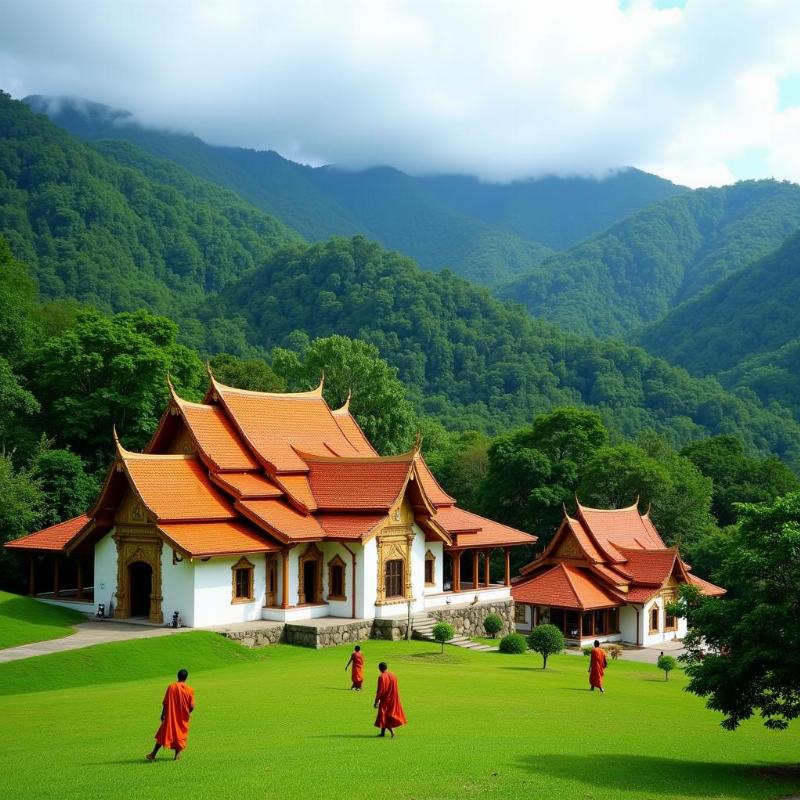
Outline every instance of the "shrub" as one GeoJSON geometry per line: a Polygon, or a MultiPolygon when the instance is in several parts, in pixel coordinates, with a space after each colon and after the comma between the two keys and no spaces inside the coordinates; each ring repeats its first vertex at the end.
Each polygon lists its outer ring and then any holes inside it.
{"type": "Polygon", "coordinates": [[[668,680],[669,672],[673,670],[677,665],[676,659],[673,656],[661,654],[657,661],[657,668],[664,671],[665,675],[665,680],[668,680]]]}
{"type": "Polygon", "coordinates": [[[551,624],[543,624],[536,627],[527,638],[528,644],[532,650],[541,654],[543,658],[543,669],[546,669],[547,660],[550,655],[558,653],[564,649],[565,641],[563,634],[559,628],[551,624]]]}
{"type": "Polygon", "coordinates": [[[624,649],[618,644],[613,643],[604,646],[603,650],[604,649],[609,657],[613,660],[617,660],[621,655],[624,649]]]}
{"type": "Polygon", "coordinates": [[[589,656],[593,650],[593,646],[585,646],[583,647],[582,648],[582,654],[585,656],[589,656]]]}
{"type": "Polygon", "coordinates": [[[527,648],[525,637],[517,633],[511,633],[502,638],[499,645],[499,650],[504,653],[516,654],[520,654],[525,652],[527,648]]]}
{"type": "Polygon", "coordinates": [[[503,628],[503,619],[499,614],[491,613],[485,618],[483,623],[486,633],[495,639],[497,634],[503,628]]]}
{"type": "Polygon", "coordinates": [[[440,621],[434,625],[432,630],[433,636],[436,641],[441,643],[441,650],[443,653],[444,644],[455,636],[455,628],[449,623],[440,621]]]}

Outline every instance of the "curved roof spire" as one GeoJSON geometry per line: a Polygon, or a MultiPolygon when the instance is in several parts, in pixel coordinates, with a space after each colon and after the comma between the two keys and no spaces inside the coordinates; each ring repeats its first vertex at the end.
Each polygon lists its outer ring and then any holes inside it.
{"type": "Polygon", "coordinates": [[[342,406],[339,408],[333,411],[333,413],[344,413],[349,411],[349,405],[352,397],[352,393],[350,389],[348,389],[348,394],[342,406]]]}

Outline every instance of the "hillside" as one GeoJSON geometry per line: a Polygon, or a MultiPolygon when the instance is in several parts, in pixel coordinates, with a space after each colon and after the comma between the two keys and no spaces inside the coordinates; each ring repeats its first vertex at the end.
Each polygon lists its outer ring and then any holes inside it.
{"type": "Polygon", "coordinates": [[[793,462],[800,454],[800,426],[781,408],[764,409],[755,399],[738,397],[724,391],[715,380],[694,378],[635,347],[571,335],[492,298],[486,290],[471,285],[446,271],[436,274],[421,271],[411,260],[358,237],[282,250],[209,303],[203,316],[206,327],[234,315],[242,315],[247,322],[246,338],[265,348],[299,340],[296,331],[315,337],[337,333],[373,342],[410,388],[418,409],[456,429],[474,428],[494,432],[530,422],[535,414],[559,405],[588,405],[599,409],[614,429],[628,436],[648,427],[665,433],[676,444],[710,433],[735,430],[756,451],[777,453],[793,462]]]}
{"type": "Polygon", "coordinates": [[[796,234],[772,254],[735,273],[699,297],[678,307],[663,320],[641,332],[638,338],[648,349],[684,366],[695,374],[721,374],[727,385],[750,387],[765,400],[785,401],[791,408],[799,409],[800,373],[798,359],[800,344],[800,319],[797,310],[800,305],[800,234],[796,234]]]}
{"type": "Polygon", "coordinates": [[[800,226],[800,185],[766,180],[741,182],[728,187],[703,189],[668,198],[639,212],[601,234],[544,261],[533,270],[500,289],[500,296],[522,302],[534,315],[545,317],[571,330],[603,336],[620,336],[648,322],[660,319],[674,307],[695,296],[733,272],[774,250],[800,226]]]}
{"type": "Polygon", "coordinates": [[[108,311],[144,307],[175,316],[177,308],[184,309],[263,262],[274,249],[301,238],[280,222],[251,207],[229,191],[200,180],[170,165],[171,179],[165,182],[148,179],[141,171],[128,168],[99,154],[20,102],[0,92],[0,231],[16,256],[30,268],[45,298],[72,297],[108,311]]]}
{"type": "Polygon", "coordinates": [[[142,127],[128,113],[84,100],[33,97],[24,100],[76,135],[89,141],[126,139],[158,157],[170,159],[196,175],[233,190],[266,213],[273,214],[311,241],[359,233],[412,256],[427,270],[447,266],[463,276],[486,285],[495,285],[533,267],[554,249],[570,245],[661,198],[683,190],[667,181],[635,170],[625,170],[604,180],[550,178],[506,184],[488,184],[463,176],[414,178],[390,168],[349,171],[332,168],[313,169],[290,161],[273,152],[213,146],[191,135],[142,127]]]}

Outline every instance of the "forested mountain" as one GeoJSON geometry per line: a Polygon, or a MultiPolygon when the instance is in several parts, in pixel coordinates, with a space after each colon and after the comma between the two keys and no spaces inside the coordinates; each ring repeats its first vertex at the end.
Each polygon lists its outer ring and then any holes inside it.
{"type": "Polygon", "coordinates": [[[697,190],[672,197],[650,206],[582,244],[554,256],[500,290],[500,296],[522,302],[534,315],[545,317],[573,331],[603,336],[624,334],[643,324],[659,319],[680,303],[692,298],[726,276],[774,250],[800,226],[800,185],[765,180],[741,182],[730,186],[697,190]]]}
{"type": "Polygon", "coordinates": [[[624,170],[604,180],[550,178],[506,184],[488,184],[462,176],[414,178],[387,167],[353,172],[329,167],[314,169],[291,162],[274,153],[208,145],[194,136],[145,128],[134,123],[128,113],[83,100],[28,97],[29,104],[75,134],[86,140],[125,139],[160,157],[171,159],[196,175],[232,189],[265,212],[273,214],[311,241],[359,233],[412,256],[427,270],[447,266],[468,279],[492,286],[532,267],[555,248],[571,245],[634,211],[683,189],[663,179],[634,170],[624,170]]]}
{"type": "Polygon", "coordinates": [[[689,190],[657,176],[628,167],[601,179],[574,177],[548,177],[501,184],[484,183],[472,177],[458,175],[426,177],[419,179],[430,191],[449,206],[529,240],[540,242],[555,250],[563,250],[604,229],[654,202],[689,190]]]}
{"type": "Polygon", "coordinates": [[[266,349],[279,345],[302,349],[307,338],[338,333],[371,341],[388,361],[397,367],[418,409],[456,429],[472,428],[494,432],[528,422],[538,413],[558,405],[588,405],[598,408],[615,430],[628,436],[649,428],[665,433],[676,444],[710,433],[736,431],[755,451],[778,453],[793,462],[800,454],[800,427],[788,412],[776,407],[765,409],[755,399],[726,393],[714,379],[696,379],[635,347],[567,334],[546,322],[530,318],[521,308],[504,305],[489,294],[446,271],[437,274],[422,271],[410,260],[359,237],[286,249],[274,254],[260,269],[243,277],[209,302],[204,318],[207,325],[242,314],[247,321],[247,338],[266,349]]]}
{"type": "Polygon", "coordinates": [[[0,233],[6,238],[15,256],[30,268],[44,297],[72,297],[108,311],[143,307],[173,315],[261,263],[276,247],[299,240],[299,236],[275,219],[260,212],[229,191],[199,180],[170,164],[163,169],[164,181],[148,179],[140,170],[130,169],[98,153],[20,102],[0,92],[0,233]]]}
{"type": "Polygon", "coordinates": [[[800,413],[800,258],[800,234],[796,234],[775,252],[730,276],[699,297],[678,307],[663,320],[641,332],[639,338],[650,350],[684,366],[694,374],[719,374],[722,381],[731,386],[751,387],[766,403],[772,400],[783,403],[800,413]]]}

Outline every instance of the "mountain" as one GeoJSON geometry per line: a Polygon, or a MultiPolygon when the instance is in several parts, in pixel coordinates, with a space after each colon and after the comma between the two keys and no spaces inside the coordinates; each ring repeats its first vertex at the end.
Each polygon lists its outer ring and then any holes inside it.
{"type": "Polygon", "coordinates": [[[279,221],[260,212],[229,191],[200,180],[168,162],[163,175],[171,173],[171,180],[150,180],[139,169],[132,169],[95,151],[25,105],[0,92],[0,233],[8,242],[14,255],[31,269],[45,298],[72,297],[108,311],[144,308],[172,315],[263,262],[274,249],[301,239],[279,221]]]}
{"type": "Polygon", "coordinates": [[[564,250],[655,202],[689,190],[657,176],[631,168],[616,171],[602,179],[553,176],[501,184],[484,183],[473,177],[455,175],[426,177],[419,180],[440,200],[463,212],[529,240],[540,242],[555,250],[564,250]]]}
{"type": "Polygon", "coordinates": [[[790,183],[765,180],[741,182],[730,186],[697,190],[672,197],[646,208],[591,239],[546,260],[499,290],[499,296],[523,303],[534,315],[545,317],[573,331],[603,336],[618,336],[660,318],[682,302],[691,299],[726,276],[775,249],[800,226],[800,186],[790,183]]]}
{"type": "Polygon", "coordinates": [[[507,184],[488,184],[463,176],[415,178],[388,167],[351,171],[329,167],[314,169],[291,162],[273,152],[212,146],[194,136],[139,126],[128,113],[80,99],[33,96],[25,99],[35,110],[49,115],[55,122],[85,140],[125,139],[159,157],[170,159],[200,177],[231,189],[265,212],[276,216],[311,242],[334,236],[360,233],[414,257],[424,268],[437,269],[447,266],[463,276],[491,287],[533,267],[555,248],[571,244],[682,188],[662,179],[633,170],[625,170],[604,180],[548,178],[507,184]]]}
{"type": "Polygon", "coordinates": [[[732,387],[748,387],[766,401],[778,400],[800,413],[800,233],[792,236],[776,251],[730,276],[699,297],[676,308],[661,321],[643,330],[638,336],[639,341],[652,351],[682,365],[695,374],[720,374],[721,381],[732,387]]]}
{"type": "Polygon", "coordinates": [[[448,272],[423,272],[411,260],[359,237],[281,249],[259,269],[246,275],[209,301],[202,317],[205,326],[238,314],[246,320],[246,339],[266,349],[279,345],[296,347],[304,338],[341,334],[371,341],[399,372],[421,411],[456,429],[472,428],[495,432],[529,423],[537,413],[562,405],[587,405],[599,409],[611,426],[627,436],[647,428],[661,431],[677,445],[710,433],[735,430],[756,451],[777,453],[793,462],[800,456],[800,425],[778,406],[765,409],[754,397],[739,397],[723,390],[715,380],[695,378],[636,347],[569,334],[544,321],[531,318],[519,306],[509,306],[493,298],[487,290],[470,284],[448,272]]]}

